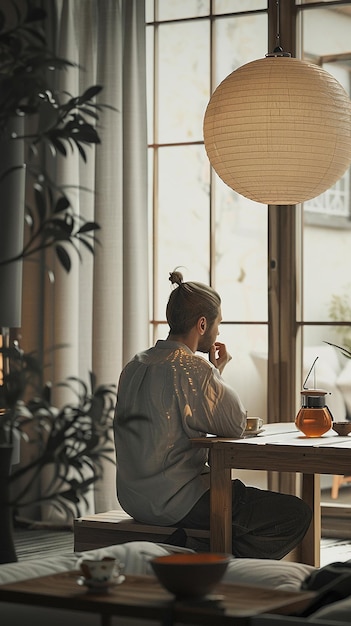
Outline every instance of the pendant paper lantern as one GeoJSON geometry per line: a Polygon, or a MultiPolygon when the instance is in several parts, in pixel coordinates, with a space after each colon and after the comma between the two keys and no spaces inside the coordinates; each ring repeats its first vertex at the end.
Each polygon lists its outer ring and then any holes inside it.
{"type": "Polygon", "coordinates": [[[243,196],[260,203],[284,205],[299,203],[315,197],[330,188],[343,174],[351,163],[351,102],[345,90],[333,76],[316,65],[283,55],[268,55],[264,58],[248,63],[231,73],[215,90],[206,109],[204,120],[204,141],[209,160],[219,177],[230,187],[243,196]]]}

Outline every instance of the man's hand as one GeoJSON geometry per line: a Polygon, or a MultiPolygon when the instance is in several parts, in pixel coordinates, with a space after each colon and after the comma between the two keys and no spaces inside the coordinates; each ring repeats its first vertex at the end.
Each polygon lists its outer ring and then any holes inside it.
{"type": "Polygon", "coordinates": [[[227,351],[225,344],[219,342],[215,342],[211,347],[209,353],[209,359],[212,364],[222,373],[225,366],[232,358],[231,356],[227,351]]]}

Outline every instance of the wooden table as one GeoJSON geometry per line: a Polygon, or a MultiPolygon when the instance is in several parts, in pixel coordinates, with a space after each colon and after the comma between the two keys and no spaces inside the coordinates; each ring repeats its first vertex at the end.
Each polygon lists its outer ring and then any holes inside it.
{"type": "MultiPolygon", "coordinates": [[[[109,626],[111,616],[121,616],[121,626],[124,622],[123,617],[134,617],[144,620],[157,620],[164,626],[171,626],[175,624],[200,624],[204,626],[217,626],[219,622],[224,625],[239,626],[248,626],[252,616],[264,613],[292,614],[303,610],[316,595],[312,592],[291,592],[245,585],[218,584],[209,600],[201,602],[179,602],[159,584],[156,578],[149,576],[127,576],[125,581],[121,585],[115,586],[106,594],[97,594],[89,593],[77,584],[78,571],[71,571],[9,584],[0,585],[0,601],[12,603],[81,611],[101,615],[101,626],[109,626]]],[[[5,626],[11,626],[4,623],[2,617],[1,622],[5,626]]]]}
{"type": "Polygon", "coordinates": [[[302,473],[302,487],[301,496],[311,507],[313,514],[312,522],[300,546],[298,560],[316,566],[320,566],[320,544],[321,524],[320,501],[320,485],[319,474],[350,474],[351,464],[351,437],[340,437],[332,430],[318,438],[306,438],[293,423],[265,424],[262,432],[258,436],[238,439],[227,439],[215,437],[208,437],[192,439],[193,446],[208,448],[210,452],[211,508],[210,531],[212,551],[232,552],[232,534],[231,517],[232,513],[231,488],[231,468],[302,473]]]}

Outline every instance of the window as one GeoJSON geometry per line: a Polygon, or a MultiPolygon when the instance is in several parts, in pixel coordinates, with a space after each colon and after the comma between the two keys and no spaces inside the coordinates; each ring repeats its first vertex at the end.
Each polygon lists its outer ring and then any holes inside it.
{"type": "Polygon", "coordinates": [[[195,280],[209,283],[221,293],[223,320],[220,339],[225,342],[234,357],[224,372],[224,376],[238,391],[250,414],[266,418],[266,400],[268,336],[267,273],[267,207],[247,200],[227,187],[211,170],[204,146],[202,129],[204,113],[212,91],[230,72],[255,58],[263,57],[267,51],[267,2],[260,0],[246,1],[186,2],[163,0],[147,10],[148,28],[149,73],[153,86],[148,95],[149,112],[153,111],[153,118],[149,120],[150,177],[153,236],[153,338],[165,337],[168,331],[165,319],[165,307],[170,291],[168,273],[179,266],[186,280],[195,280]]]}
{"type": "MultiPolygon", "coordinates": [[[[351,323],[344,310],[333,305],[335,298],[344,299],[351,290],[348,269],[351,265],[350,194],[350,171],[331,189],[300,207],[268,207],[249,201],[224,185],[210,167],[203,143],[202,126],[204,113],[211,94],[220,81],[239,66],[265,55],[269,50],[268,31],[273,32],[276,24],[268,28],[268,5],[273,8],[274,0],[155,0],[146,2],[147,12],[150,194],[153,306],[151,323],[153,340],[166,335],[165,307],[170,291],[168,273],[178,266],[186,279],[208,282],[219,291],[223,299],[221,337],[234,357],[224,372],[224,376],[237,390],[250,414],[270,419],[294,419],[300,400],[299,390],[306,370],[301,356],[302,370],[295,381],[295,355],[303,341],[307,362],[317,346],[325,347],[324,341],[340,340],[340,328],[349,329],[351,323]],[[281,255],[277,266],[274,253],[278,250],[281,255]],[[275,290],[272,297],[272,284],[275,280],[275,290]]],[[[351,2],[318,4],[296,1],[296,18],[292,2],[282,1],[281,8],[281,35],[297,31],[296,56],[319,62],[349,90],[349,46],[351,30],[351,2]]],[[[343,360],[337,355],[340,373],[343,360]]],[[[345,406],[344,395],[338,406],[345,406]]],[[[322,367],[319,359],[317,373],[322,367]]]]}

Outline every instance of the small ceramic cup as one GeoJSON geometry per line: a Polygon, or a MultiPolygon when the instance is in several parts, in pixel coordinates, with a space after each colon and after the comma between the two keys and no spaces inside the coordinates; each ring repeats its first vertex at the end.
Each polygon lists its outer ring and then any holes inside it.
{"type": "Polygon", "coordinates": [[[97,559],[95,560],[87,558],[81,559],[78,564],[83,575],[86,580],[92,583],[102,584],[103,583],[108,583],[112,581],[120,574],[120,564],[113,557],[105,557],[102,559],[97,559]]]}
{"type": "Polygon", "coordinates": [[[263,424],[263,419],[259,417],[247,417],[245,430],[248,432],[256,432],[260,430],[262,428],[263,424]]]}

